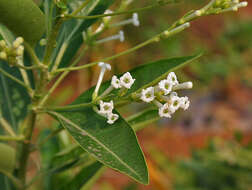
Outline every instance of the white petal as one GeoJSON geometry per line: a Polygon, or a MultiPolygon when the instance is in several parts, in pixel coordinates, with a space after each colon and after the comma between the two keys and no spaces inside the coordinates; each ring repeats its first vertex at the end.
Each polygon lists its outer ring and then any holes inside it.
{"type": "Polygon", "coordinates": [[[172,72],[168,74],[167,79],[169,81],[174,85],[178,84],[179,83],[177,79],[176,74],[173,72],[172,72]]]}
{"type": "Polygon", "coordinates": [[[147,103],[148,103],[154,100],[155,98],[154,91],[154,87],[150,87],[146,89],[143,89],[141,93],[141,98],[140,99],[147,103]]]}
{"type": "Polygon", "coordinates": [[[116,89],[121,88],[120,80],[117,78],[118,77],[114,75],[112,78],[111,83],[112,86],[116,89]]]}
{"type": "Polygon", "coordinates": [[[169,108],[169,106],[167,103],[165,104],[161,107],[159,109],[159,116],[162,117],[171,118],[171,115],[172,113],[169,108]]]}
{"type": "Polygon", "coordinates": [[[172,90],[173,84],[168,80],[163,80],[161,81],[160,81],[158,85],[160,89],[165,95],[169,94],[172,90]]]}
{"type": "Polygon", "coordinates": [[[110,102],[103,102],[101,99],[100,104],[100,108],[99,113],[102,114],[107,114],[111,113],[114,107],[112,99],[110,102]]]}
{"type": "Polygon", "coordinates": [[[107,123],[112,124],[117,120],[118,120],[119,116],[120,115],[114,114],[112,112],[108,114],[108,118],[107,123]]]}
{"type": "Polygon", "coordinates": [[[134,80],[129,72],[128,72],[126,73],[121,77],[120,78],[120,83],[122,87],[126,87],[124,88],[130,89],[133,84],[135,80],[135,78],[134,80]]]}

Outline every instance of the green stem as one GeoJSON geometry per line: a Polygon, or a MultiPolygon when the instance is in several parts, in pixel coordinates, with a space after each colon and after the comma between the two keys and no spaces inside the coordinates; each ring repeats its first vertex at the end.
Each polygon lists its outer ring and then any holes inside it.
{"type": "Polygon", "coordinates": [[[23,185],[24,184],[26,183],[26,174],[28,158],[29,158],[30,148],[31,143],[30,142],[32,137],[33,131],[35,125],[36,117],[36,113],[33,111],[31,111],[28,116],[26,126],[24,130],[24,142],[22,143],[21,152],[19,159],[19,164],[18,177],[21,181],[23,185]]]}
{"type": "Polygon", "coordinates": [[[53,50],[56,46],[56,42],[57,36],[59,32],[62,22],[63,24],[63,20],[62,18],[58,18],[56,21],[56,22],[48,39],[47,44],[47,45],[44,57],[43,64],[46,65],[51,65],[51,56],[53,52],[53,50]]]}
{"type": "Polygon", "coordinates": [[[105,61],[109,61],[124,55],[128,54],[137,50],[147,45],[156,41],[156,37],[160,35],[158,35],[154,37],[134,47],[123,52],[117,54],[113,56],[103,59],[99,61],[95,62],[80,66],[76,67],[72,67],[59,69],[55,71],[55,73],[68,71],[72,71],[79,70],[94,66],[100,62],[105,61]]]}
{"type": "MultiPolygon", "coordinates": [[[[61,82],[68,74],[71,71],[65,71],[56,81],[53,85],[45,95],[39,104],[40,108],[41,107],[45,104],[49,97],[58,86],[61,82]]],[[[73,66],[77,64],[84,55],[88,47],[85,47],[83,51],[80,54],[75,60],[72,64],[71,66],[73,66]]]]}
{"type": "MultiPolygon", "coordinates": [[[[39,68],[43,67],[43,63],[42,65],[39,59],[31,46],[26,42],[24,42],[25,49],[26,49],[30,57],[33,61],[33,62],[36,66],[32,66],[35,67],[37,66],[38,68],[39,68]]],[[[28,67],[24,68],[25,69],[28,67]]]]}
{"type": "Polygon", "coordinates": [[[33,90],[23,82],[10,74],[2,69],[3,68],[0,68],[0,72],[7,77],[11,79],[17,83],[24,87],[28,90],[28,92],[32,94],[33,92],[33,90]]]}
{"type": "MultiPolygon", "coordinates": [[[[115,13],[103,14],[87,16],[83,15],[77,16],[71,14],[69,15],[65,15],[63,16],[67,18],[84,19],[93,19],[105,17],[112,16],[114,16],[126,14],[130,14],[132,13],[144,11],[155,8],[155,7],[159,7],[162,5],[158,4],[154,4],[154,5],[147,6],[142,8],[139,8],[127,11],[113,12],[115,13]]],[[[166,4],[168,4],[167,2],[166,4]]]]}
{"type": "Polygon", "coordinates": [[[19,180],[20,179],[18,179],[10,173],[4,170],[0,169],[0,173],[1,173],[8,177],[12,182],[14,186],[18,189],[22,190],[23,189],[23,185],[22,184],[19,180]]]}
{"type": "Polygon", "coordinates": [[[0,117],[0,123],[1,125],[8,134],[9,132],[9,136],[10,135],[13,137],[17,136],[16,135],[14,131],[13,132],[12,128],[8,122],[1,116],[0,117]]]}
{"type": "Polygon", "coordinates": [[[0,141],[23,141],[24,139],[24,137],[22,136],[1,136],[0,134],[0,141]]]}
{"type": "Polygon", "coordinates": [[[87,6],[87,4],[92,0],[85,0],[79,8],[74,11],[71,15],[73,16],[77,15],[80,11],[83,11],[81,10],[87,6]]]}

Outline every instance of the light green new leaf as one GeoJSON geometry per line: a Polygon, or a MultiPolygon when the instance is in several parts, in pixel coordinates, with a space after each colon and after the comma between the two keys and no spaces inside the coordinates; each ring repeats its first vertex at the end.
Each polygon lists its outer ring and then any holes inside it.
{"type": "Polygon", "coordinates": [[[18,36],[22,36],[26,41],[33,45],[40,39],[45,30],[45,21],[44,16],[42,12],[39,8],[34,2],[33,0],[0,0],[0,22],[4,24],[6,26],[14,33],[18,36]]]}

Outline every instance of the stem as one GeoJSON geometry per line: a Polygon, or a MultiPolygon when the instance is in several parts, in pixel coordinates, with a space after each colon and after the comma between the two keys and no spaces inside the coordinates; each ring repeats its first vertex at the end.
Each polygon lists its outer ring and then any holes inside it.
{"type": "Polygon", "coordinates": [[[0,141],[23,141],[24,139],[24,137],[22,136],[1,136],[0,134],[0,141]]]}
{"type": "Polygon", "coordinates": [[[14,131],[12,129],[9,123],[1,116],[0,117],[0,122],[1,126],[5,129],[5,131],[9,133],[9,135],[11,135],[13,137],[17,136],[16,135],[14,131]]]}
{"type": "MultiPolygon", "coordinates": [[[[85,0],[79,8],[74,11],[71,15],[72,17],[76,15],[80,12],[83,11],[81,10],[87,6],[87,4],[92,0],[85,0]]],[[[70,16],[70,15],[69,14],[69,16],[70,16]]]]}
{"type": "MultiPolygon", "coordinates": [[[[159,4],[156,4],[148,6],[141,8],[134,9],[127,11],[123,11],[117,12],[106,14],[102,14],[86,16],[84,15],[76,16],[72,14],[68,15],[63,15],[67,18],[84,19],[93,19],[105,17],[111,16],[115,16],[119,15],[128,14],[144,11],[157,7],[158,7],[162,6],[159,4]]],[[[164,3],[167,4],[168,4],[168,2],[164,3]]]]}
{"type": "MultiPolygon", "coordinates": [[[[43,106],[46,102],[49,97],[52,93],[58,86],[61,82],[68,74],[71,71],[65,71],[56,81],[49,91],[47,93],[43,98],[40,103],[39,106],[43,106]]],[[[84,49],[76,59],[73,63],[72,66],[76,65],[84,55],[88,47],[85,47],[84,49]]]]}
{"type": "Polygon", "coordinates": [[[34,64],[38,67],[39,67],[43,66],[43,63],[42,65],[39,59],[31,46],[26,42],[24,42],[24,44],[25,48],[30,56],[30,57],[33,61],[34,64]]]}
{"type": "Polygon", "coordinates": [[[58,18],[56,21],[54,28],[53,28],[51,33],[48,39],[46,50],[44,57],[43,64],[46,65],[50,65],[51,63],[51,56],[53,52],[54,47],[55,49],[57,36],[58,35],[62,22],[63,24],[63,20],[62,18],[58,18]]]}
{"type": "Polygon", "coordinates": [[[24,142],[22,143],[21,152],[19,159],[19,165],[18,176],[22,183],[23,184],[27,183],[26,182],[26,174],[27,164],[29,156],[30,150],[30,142],[32,137],[33,131],[35,125],[36,117],[36,113],[33,111],[30,112],[27,119],[27,123],[26,127],[24,131],[24,142]]]}
{"type": "Polygon", "coordinates": [[[1,173],[8,177],[12,182],[14,186],[18,189],[22,189],[23,187],[23,186],[19,180],[20,179],[18,179],[10,173],[4,170],[0,169],[0,173],[1,173]]]}
{"type": "Polygon", "coordinates": [[[0,68],[0,72],[7,77],[11,79],[17,83],[24,87],[28,90],[28,92],[32,94],[33,92],[33,90],[23,82],[10,74],[2,69],[3,68],[0,68]]]}
{"type": "Polygon", "coordinates": [[[139,49],[147,45],[156,41],[156,37],[160,36],[158,35],[154,37],[136,46],[132,48],[122,52],[110,57],[103,59],[99,61],[95,62],[80,66],[76,67],[72,67],[59,69],[55,71],[55,73],[69,71],[79,70],[84,69],[89,67],[94,66],[100,62],[104,62],[109,61],[111,60],[119,57],[130,53],[139,49]]]}

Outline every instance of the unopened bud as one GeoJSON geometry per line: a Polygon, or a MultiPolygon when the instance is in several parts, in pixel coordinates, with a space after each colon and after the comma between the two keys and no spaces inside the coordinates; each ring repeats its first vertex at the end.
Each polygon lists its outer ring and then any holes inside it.
{"type": "Polygon", "coordinates": [[[6,52],[0,52],[0,59],[5,60],[7,59],[7,55],[6,52]]]}

